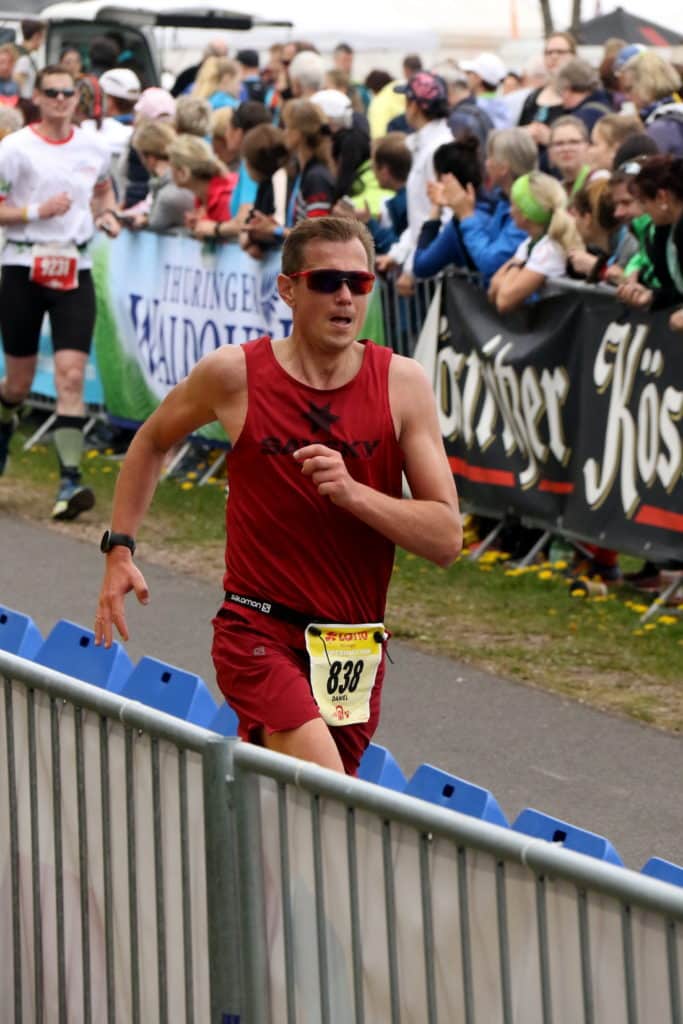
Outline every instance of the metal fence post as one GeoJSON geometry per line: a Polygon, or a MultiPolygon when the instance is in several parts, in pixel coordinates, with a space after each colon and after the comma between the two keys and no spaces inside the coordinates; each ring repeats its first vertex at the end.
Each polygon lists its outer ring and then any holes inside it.
{"type": "Polygon", "coordinates": [[[207,898],[208,952],[212,1024],[222,1024],[226,1020],[233,1024],[239,1024],[242,1007],[240,920],[232,773],[232,741],[216,738],[215,742],[209,742],[203,750],[203,772],[207,898]]]}
{"type": "Polygon", "coordinates": [[[260,783],[259,777],[237,763],[234,767],[239,876],[240,882],[242,936],[244,944],[244,996],[245,1024],[267,1024],[271,1023],[269,978],[271,973],[266,931],[265,902],[263,883],[263,862],[261,828],[260,783]]]}

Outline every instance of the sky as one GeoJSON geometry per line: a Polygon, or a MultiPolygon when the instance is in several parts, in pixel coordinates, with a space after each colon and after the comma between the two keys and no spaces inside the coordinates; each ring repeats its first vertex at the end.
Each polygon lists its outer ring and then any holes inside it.
{"type": "MultiPolygon", "coordinates": [[[[599,13],[604,14],[620,6],[632,14],[638,15],[683,33],[683,2],[679,0],[622,0],[618,3],[611,0],[582,0],[582,19],[585,20],[596,15],[596,3],[599,8],[599,13]]],[[[550,0],[556,25],[568,24],[571,17],[571,0],[550,0]]]]}

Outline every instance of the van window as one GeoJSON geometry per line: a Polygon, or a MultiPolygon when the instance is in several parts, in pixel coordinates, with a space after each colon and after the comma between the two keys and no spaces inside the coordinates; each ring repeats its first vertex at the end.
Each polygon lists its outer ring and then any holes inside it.
{"type": "Polygon", "coordinates": [[[60,55],[66,47],[76,48],[79,52],[86,72],[99,74],[106,68],[93,68],[90,59],[90,49],[93,39],[97,37],[109,37],[117,45],[121,54],[119,65],[133,70],[140,78],[143,88],[158,84],[155,66],[148,40],[141,31],[114,22],[66,20],[49,24],[46,45],[46,63],[58,63],[60,55]]]}

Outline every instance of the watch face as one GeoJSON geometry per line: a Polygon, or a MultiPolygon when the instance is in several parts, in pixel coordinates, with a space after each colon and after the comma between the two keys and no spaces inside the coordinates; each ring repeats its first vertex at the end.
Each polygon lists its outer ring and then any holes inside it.
{"type": "Polygon", "coordinates": [[[100,549],[102,553],[107,553],[110,549],[109,547],[110,531],[106,530],[103,535],[100,544],[100,549]]]}

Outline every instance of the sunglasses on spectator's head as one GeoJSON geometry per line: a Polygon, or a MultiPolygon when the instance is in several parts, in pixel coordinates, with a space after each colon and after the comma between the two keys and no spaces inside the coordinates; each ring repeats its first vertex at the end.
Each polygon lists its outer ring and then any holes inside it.
{"type": "Polygon", "coordinates": [[[348,286],[350,291],[353,295],[365,295],[371,292],[375,278],[375,274],[365,271],[347,271],[332,269],[314,269],[297,272],[288,275],[291,279],[305,278],[309,290],[325,294],[332,294],[339,290],[345,282],[348,286]]]}
{"type": "Polygon", "coordinates": [[[60,96],[67,98],[72,98],[75,94],[75,88],[60,88],[60,89],[49,87],[41,90],[44,95],[49,98],[56,99],[60,96]]]}
{"type": "Polygon", "coordinates": [[[617,167],[617,170],[631,176],[635,176],[639,174],[642,169],[642,164],[636,161],[627,161],[617,167]]]}

